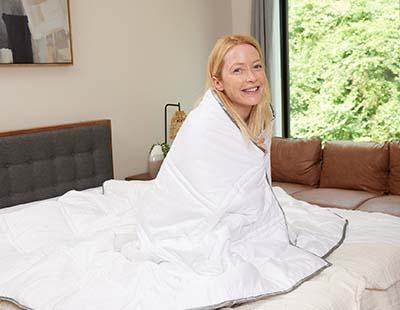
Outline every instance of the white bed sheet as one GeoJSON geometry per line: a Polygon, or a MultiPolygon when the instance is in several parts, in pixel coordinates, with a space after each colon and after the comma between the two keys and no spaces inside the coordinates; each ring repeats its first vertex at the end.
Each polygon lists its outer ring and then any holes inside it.
{"type": "MultiPolygon", "coordinates": [[[[352,298],[350,291],[344,294],[337,289],[338,285],[341,286],[345,285],[343,279],[347,277],[338,271],[336,279],[332,278],[334,281],[330,282],[325,279],[328,275],[319,276],[300,287],[296,290],[284,296],[277,296],[266,300],[262,300],[235,308],[239,310],[313,310],[338,309],[348,309],[348,298],[352,298]],[[328,284],[334,285],[329,288],[328,284]]],[[[400,310],[400,281],[385,290],[376,290],[366,289],[362,291],[361,297],[359,305],[359,310],[400,310]]],[[[335,267],[328,269],[325,273],[335,272],[335,267]]],[[[223,308],[226,309],[233,309],[231,308],[223,308]]]]}
{"type": "Polygon", "coordinates": [[[361,310],[400,310],[400,281],[399,281],[389,288],[385,290],[374,290],[366,289],[363,293],[361,297],[361,310]]]}

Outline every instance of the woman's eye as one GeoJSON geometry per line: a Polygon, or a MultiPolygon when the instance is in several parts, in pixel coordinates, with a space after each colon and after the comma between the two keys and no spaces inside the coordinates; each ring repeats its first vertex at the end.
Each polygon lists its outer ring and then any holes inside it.
{"type": "Polygon", "coordinates": [[[235,68],[233,71],[233,73],[241,73],[242,71],[242,69],[240,68],[235,68]]]}
{"type": "Polygon", "coordinates": [[[262,69],[263,68],[261,64],[258,64],[253,67],[257,69],[262,69]]]}

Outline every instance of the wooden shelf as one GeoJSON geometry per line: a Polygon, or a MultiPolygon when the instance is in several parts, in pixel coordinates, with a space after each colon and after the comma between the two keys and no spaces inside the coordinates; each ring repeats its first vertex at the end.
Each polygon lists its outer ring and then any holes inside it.
{"type": "Polygon", "coordinates": [[[154,178],[151,178],[148,172],[143,173],[139,174],[138,174],[126,177],[125,180],[129,181],[136,180],[146,181],[147,180],[151,180],[154,178]]]}

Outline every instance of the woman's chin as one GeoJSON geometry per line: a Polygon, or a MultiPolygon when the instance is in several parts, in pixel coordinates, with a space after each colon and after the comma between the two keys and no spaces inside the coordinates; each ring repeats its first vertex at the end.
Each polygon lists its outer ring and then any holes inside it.
{"type": "Polygon", "coordinates": [[[253,106],[258,105],[261,101],[262,97],[260,96],[250,96],[246,98],[245,97],[241,104],[247,106],[253,106]]]}

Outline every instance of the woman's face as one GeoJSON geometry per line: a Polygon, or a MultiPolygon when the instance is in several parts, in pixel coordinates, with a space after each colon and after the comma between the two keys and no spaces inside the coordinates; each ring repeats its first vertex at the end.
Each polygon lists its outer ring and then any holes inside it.
{"type": "Polygon", "coordinates": [[[257,49],[248,44],[241,44],[230,48],[224,57],[224,62],[220,79],[214,77],[214,85],[217,90],[224,92],[226,96],[230,99],[236,112],[241,116],[243,120],[247,120],[252,107],[260,103],[262,98],[262,92],[266,82],[265,72],[257,49]]]}

